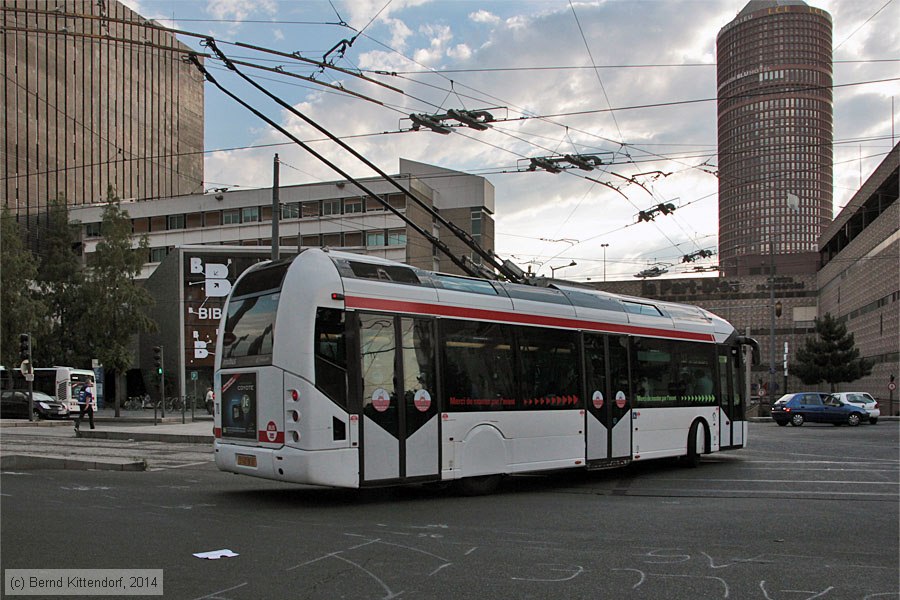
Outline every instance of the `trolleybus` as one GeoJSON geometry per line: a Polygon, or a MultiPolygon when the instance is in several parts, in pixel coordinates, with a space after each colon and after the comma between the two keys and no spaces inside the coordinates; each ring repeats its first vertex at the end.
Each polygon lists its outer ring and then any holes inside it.
{"type": "Polygon", "coordinates": [[[695,466],[702,454],[743,447],[747,443],[743,346],[757,347],[720,317],[696,307],[611,294],[570,285],[531,286],[431,272],[374,257],[309,248],[290,259],[256,264],[241,275],[228,297],[217,341],[215,375],[215,461],[220,470],[282,481],[349,488],[458,480],[465,490],[477,493],[492,490],[504,475],[564,468],[604,468],[664,457],[682,457],[695,466]]]}
{"type": "MultiPolygon", "coordinates": [[[[80,389],[89,382],[95,389],[93,407],[96,412],[97,407],[95,377],[94,371],[89,369],[80,369],[64,366],[55,366],[53,367],[38,367],[34,369],[33,389],[44,393],[55,398],[67,408],[70,416],[75,417],[79,414],[80,408],[77,400],[80,389]]],[[[27,383],[19,368],[8,371],[4,369],[2,389],[26,389],[27,383]],[[11,378],[11,382],[6,381],[7,377],[11,378]]]]}
{"type": "Polygon", "coordinates": [[[39,367],[34,369],[34,388],[54,397],[68,408],[70,417],[76,418],[80,411],[80,407],[78,403],[78,396],[82,387],[88,384],[95,388],[94,397],[92,402],[94,410],[97,411],[97,396],[94,371],[89,369],[80,369],[64,366],[56,366],[52,367],[39,367]]]}

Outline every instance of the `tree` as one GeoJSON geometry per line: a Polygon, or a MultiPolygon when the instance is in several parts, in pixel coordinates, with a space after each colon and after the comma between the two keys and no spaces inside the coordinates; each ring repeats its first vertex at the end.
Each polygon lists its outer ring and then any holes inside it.
{"type": "MultiPolygon", "coordinates": [[[[153,302],[147,291],[135,283],[134,278],[139,275],[148,252],[149,245],[147,235],[141,236],[136,242],[133,238],[130,219],[110,185],[107,194],[107,203],[104,209],[101,224],[102,239],[97,245],[93,261],[86,274],[85,289],[88,297],[87,322],[91,324],[91,347],[95,356],[105,368],[114,372],[117,377],[122,377],[133,363],[131,342],[135,333],[155,331],[155,324],[147,315],[145,311],[153,302]]],[[[116,385],[116,399],[122,398],[122,385],[116,385]]]]}
{"type": "Polygon", "coordinates": [[[830,383],[832,393],[837,383],[854,381],[870,374],[873,366],[872,362],[860,357],[860,351],[856,348],[853,333],[848,333],[845,325],[826,313],[822,319],[816,319],[816,338],[806,338],[804,345],[796,352],[796,362],[791,365],[791,370],[804,384],[815,385],[824,382],[830,383]]]}
{"type": "Polygon", "coordinates": [[[24,244],[18,223],[8,208],[4,207],[0,213],[0,350],[0,359],[3,365],[11,368],[19,364],[19,334],[24,333],[36,334],[43,330],[47,306],[36,296],[34,289],[37,267],[36,259],[24,244]]]}
{"type": "Polygon", "coordinates": [[[86,318],[87,306],[85,300],[84,275],[78,251],[80,241],[68,219],[68,207],[63,198],[51,201],[45,238],[41,243],[41,259],[38,271],[38,285],[48,306],[49,318],[49,332],[42,338],[36,362],[42,365],[65,365],[77,367],[89,367],[91,356],[86,329],[89,322],[86,318]]]}

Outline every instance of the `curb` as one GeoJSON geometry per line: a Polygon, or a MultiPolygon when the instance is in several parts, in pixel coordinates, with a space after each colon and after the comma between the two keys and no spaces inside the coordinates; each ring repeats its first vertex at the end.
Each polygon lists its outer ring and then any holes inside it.
{"type": "Polygon", "coordinates": [[[77,438],[121,440],[155,441],[160,442],[181,443],[213,444],[215,437],[211,434],[193,434],[159,433],[134,431],[88,430],[77,432],[77,438]]]}
{"type": "Polygon", "coordinates": [[[146,460],[123,459],[119,461],[109,459],[98,461],[59,457],[25,454],[15,454],[0,456],[0,467],[4,470],[13,470],[17,469],[26,470],[93,470],[116,471],[145,471],[147,467],[146,460]]]}
{"type": "MultiPolygon", "coordinates": [[[[46,420],[34,421],[30,421],[23,419],[5,419],[0,419],[0,428],[13,427],[57,427],[64,426],[73,427],[75,420],[74,418],[50,421],[46,420]]],[[[154,425],[153,417],[132,417],[128,416],[118,417],[94,416],[94,423],[115,424],[125,424],[154,425]]],[[[172,416],[174,417],[157,418],[157,424],[162,425],[181,425],[182,421],[180,416],[172,416]]],[[[188,424],[194,422],[204,422],[213,423],[213,417],[208,417],[204,418],[195,418],[193,421],[189,419],[183,424],[188,424]]]]}
{"type": "Polygon", "coordinates": [[[15,427],[60,427],[65,426],[72,427],[72,422],[68,420],[52,421],[38,421],[16,420],[4,419],[0,421],[0,428],[15,427]]]}

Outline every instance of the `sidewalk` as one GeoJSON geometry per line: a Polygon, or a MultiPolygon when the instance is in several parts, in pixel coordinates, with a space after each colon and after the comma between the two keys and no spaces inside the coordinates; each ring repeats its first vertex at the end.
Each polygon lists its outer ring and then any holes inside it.
{"type": "MultiPolygon", "coordinates": [[[[158,414],[154,423],[153,410],[131,411],[120,411],[120,417],[115,417],[113,408],[96,411],[94,418],[95,429],[91,430],[87,419],[82,421],[80,431],[74,432],[74,419],[32,422],[22,419],[0,419],[0,436],[11,442],[38,435],[52,438],[78,440],[122,440],[190,444],[207,444],[211,447],[214,440],[213,429],[213,418],[205,412],[195,412],[194,421],[187,412],[183,423],[180,411],[174,414],[168,413],[163,420],[158,414]]],[[[75,451],[67,455],[64,450],[57,450],[55,454],[39,451],[7,450],[12,444],[4,444],[5,448],[0,457],[0,467],[4,470],[52,469],[99,470],[146,470],[145,459],[130,459],[105,455],[99,449],[93,452],[75,451]]],[[[85,445],[75,441],[72,446],[81,446],[85,445]]],[[[59,448],[59,444],[52,445],[59,448]]]]}

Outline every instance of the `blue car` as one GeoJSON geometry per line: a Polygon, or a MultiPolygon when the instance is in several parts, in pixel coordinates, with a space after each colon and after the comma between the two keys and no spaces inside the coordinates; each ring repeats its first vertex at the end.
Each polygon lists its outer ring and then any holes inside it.
{"type": "Polygon", "coordinates": [[[864,407],[843,402],[837,398],[825,393],[813,392],[804,392],[784,395],[773,405],[771,414],[773,419],[780,427],[789,424],[800,427],[805,422],[831,423],[837,426],[844,424],[856,427],[863,419],[868,419],[868,415],[864,407]]]}

